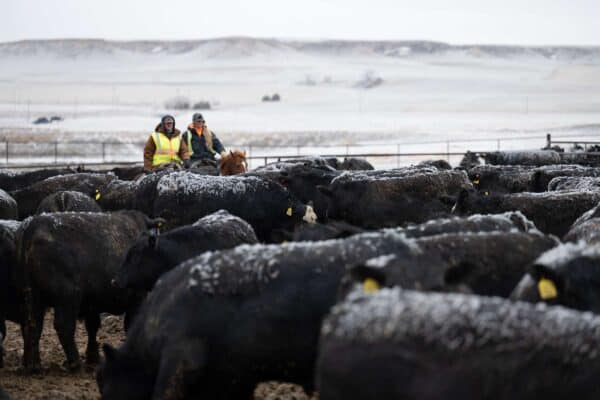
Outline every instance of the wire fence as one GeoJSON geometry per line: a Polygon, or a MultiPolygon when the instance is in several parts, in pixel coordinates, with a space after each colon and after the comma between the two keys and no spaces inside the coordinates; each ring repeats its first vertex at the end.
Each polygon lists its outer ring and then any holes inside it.
{"type": "MultiPolygon", "coordinates": [[[[466,151],[481,153],[495,151],[525,150],[538,149],[556,144],[579,144],[586,147],[600,142],[574,140],[570,137],[566,140],[553,140],[550,135],[542,136],[531,136],[435,141],[341,145],[337,144],[300,146],[280,146],[230,145],[229,148],[245,150],[249,161],[249,167],[254,168],[272,161],[317,155],[325,157],[356,157],[365,158],[377,168],[390,168],[417,163],[427,159],[443,159],[456,166],[466,151]]],[[[141,163],[143,151],[144,142],[90,141],[20,142],[0,141],[0,166],[9,167],[28,167],[73,164],[96,165],[141,163]]]]}

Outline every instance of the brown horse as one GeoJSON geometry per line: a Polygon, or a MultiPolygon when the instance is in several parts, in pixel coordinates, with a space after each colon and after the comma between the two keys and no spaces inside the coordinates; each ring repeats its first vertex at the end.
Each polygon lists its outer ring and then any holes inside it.
{"type": "Polygon", "coordinates": [[[237,150],[231,151],[231,150],[223,155],[221,159],[219,164],[220,174],[222,176],[234,175],[246,172],[248,168],[245,151],[237,150]]]}

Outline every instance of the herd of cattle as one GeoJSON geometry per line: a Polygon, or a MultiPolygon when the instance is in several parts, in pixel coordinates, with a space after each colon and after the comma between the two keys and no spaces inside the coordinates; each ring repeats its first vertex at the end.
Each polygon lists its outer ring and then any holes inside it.
{"type": "Polygon", "coordinates": [[[89,338],[84,362],[97,365],[97,382],[103,399],[251,399],[256,383],[271,380],[300,384],[308,394],[318,390],[320,399],[529,399],[600,398],[600,243],[600,167],[593,163],[535,165],[552,158],[538,153],[496,154],[502,165],[472,163],[453,169],[442,160],[401,168],[377,171],[361,159],[344,162],[316,157],[274,163],[240,175],[227,177],[203,175],[200,171],[165,170],[139,176],[140,167],[84,172],[57,169],[17,173],[0,170],[0,340],[6,336],[5,319],[21,324],[23,339],[23,367],[28,374],[41,370],[39,344],[46,310],[54,309],[54,327],[64,351],[66,369],[78,369],[82,363],[74,338],[77,320],[83,320],[89,338]],[[102,359],[96,336],[104,313],[125,314],[126,341],[117,349],[104,344],[102,359]]]}

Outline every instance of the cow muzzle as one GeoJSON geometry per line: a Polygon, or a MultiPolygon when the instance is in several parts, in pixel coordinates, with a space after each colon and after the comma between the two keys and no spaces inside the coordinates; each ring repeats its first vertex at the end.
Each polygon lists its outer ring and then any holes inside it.
{"type": "Polygon", "coordinates": [[[313,206],[308,205],[307,204],[305,213],[302,219],[306,222],[311,224],[316,223],[317,219],[317,216],[312,207],[313,206]]]}

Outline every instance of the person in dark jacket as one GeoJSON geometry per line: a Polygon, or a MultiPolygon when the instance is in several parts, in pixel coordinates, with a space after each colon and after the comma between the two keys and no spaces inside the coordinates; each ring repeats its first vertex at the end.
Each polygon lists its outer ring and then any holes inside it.
{"type": "Polygon", "coordinates": [[[206,159],[214,161],[220,158],[221,153],[225,153],[225,149],[215,134],[209,130],[201,113],[193,114],[192,122],[188,127],[187,131],[183,133],[182,138],[184,143],[186,144],[190,154],[190,159],[192,162],[206,159]]]}
{"type": "Polygon", "coordinates": [[[175,128],[175,119],[170,115],[165,115],[155,129],[155,132],[151,134],[145,145],[143,154],[144,156],[144,171],[149,172],[164,165],[172,163],[180,164],[189,163],[189,154],[186,142],[181,140],[180,131],[175,128]]]}

